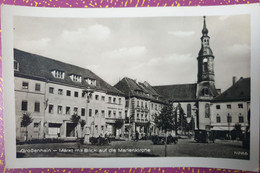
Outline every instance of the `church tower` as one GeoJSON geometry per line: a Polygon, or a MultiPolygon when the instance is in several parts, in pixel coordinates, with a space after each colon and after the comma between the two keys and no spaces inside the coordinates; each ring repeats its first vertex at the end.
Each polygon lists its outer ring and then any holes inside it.
{"type": "Polygon", "coordinates": [[[198,80],[197,97],[201,99],[207,99],[205,100],[212,99],[215,95],[216,97],[217,93],[215,88],[215,84],[214,65],[214,56],[212,51],[210,47],[210,38],[208,35],[208,30],[206,26],[206,18],[204,15],[203,27],[202,31],[201,44],[201,48],[198,55],[197,59],[198,63],[198,77],[197,75],[198,80]]]}
{"type": "Polygon", "coordinates": [[[198,63],[198,83],[204,81],[208,81],[215,82],[214,75],[214,56],[212,51],[210,47],[210,38],[208,35],[208,30],[206,26],[206,18],[204,15],[204,22],[202,31],[201,44],[201,48],[199,52],[198,59],[197,57],[198,63]]]}

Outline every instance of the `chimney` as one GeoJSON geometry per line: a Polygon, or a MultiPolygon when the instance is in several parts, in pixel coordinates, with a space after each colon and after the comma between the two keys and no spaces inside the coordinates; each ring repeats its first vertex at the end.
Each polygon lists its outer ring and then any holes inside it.
{"type": "Polygon", "coordinates": [[[233,86],[236,82],[236,76],[233,76],[232,81],[233,86]]]}

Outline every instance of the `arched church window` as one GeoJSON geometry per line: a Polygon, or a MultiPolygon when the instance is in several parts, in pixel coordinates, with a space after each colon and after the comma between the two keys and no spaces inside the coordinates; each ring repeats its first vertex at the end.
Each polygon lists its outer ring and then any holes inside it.
{"type": "Polygon", "coordinates": [[[191,104],[188,104],[187,107],[187,117],[191,117],[191,104]]]}
{"type": "Polygon", "coordinates": [[[210,118],[210,106],[207,102],[205,105],[205,118],[210,118]]]}
{"type": "Polygon", "coordinates": [[[205,58],[203,60],[203,72],[207,72],[208,70],[208,60],[209,59],[205,58]]]}
{"type": "Polygon", "coordinates": [[[208,96],[209,95],[209,91],[208,88],[203,88],[201,92],[203,96],[208,96]]]}

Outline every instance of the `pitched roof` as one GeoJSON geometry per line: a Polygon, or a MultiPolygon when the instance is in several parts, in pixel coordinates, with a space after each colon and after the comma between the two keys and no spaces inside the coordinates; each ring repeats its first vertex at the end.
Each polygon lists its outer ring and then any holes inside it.
{"type": "Polygon", "coordinates": [[[213,99],[212,102],[232,101],[249,101],[250,99],[250,78],[240,78],[238,81],[225,91],[213,99]]]}
{"type": "Polygon", "coordinates": [[[142,82],[137,82],[134,80],[127,77],[125,77],[121,80],[115,85],[113,86],[124,93],[126,97],[136,97],[144,99],[151,100],[157,102],[163,102],[162,98],[152,87],[148,82],[140,83],[142,82]]]}
{"type": "Polygon", "coordinates": [[[14,49],[14,58],[19,64],[19,71],[15,71],[15,75],[18,76],[23,76],[35,78],[35,77],[44,79],[47,81],[55,82],[57,83],[70,85],[82,88],[93,88],[93,86],[89,85],[85,80],[86,78],[95,79],[96,81],[96,85],[95,89],[104,91],[108,93],[120,95],[124,94],[112,86],[110,85],[91,71],[74,65],[68,64],[63,62],[48,58],[38,55],[26,52],[16,49],[14,49]],[[64,79],[59,79],[54,77],[51,72],[54,70],[58,70],[62,71],[66,74],[65,75],[64,79]],[[75,82],[71,80],[70,75],[73,74],[80,75],[82,78],[82,82],[75,82]]]}
{"type": "Polygon", "coordinates": [[[153,86],[153,87],[159,94],[168,99],[172,101],[195,101],[196,99],[196,90],[197,84],[182,84],[178,85],[173,85],[157,86],[153,86]]]}

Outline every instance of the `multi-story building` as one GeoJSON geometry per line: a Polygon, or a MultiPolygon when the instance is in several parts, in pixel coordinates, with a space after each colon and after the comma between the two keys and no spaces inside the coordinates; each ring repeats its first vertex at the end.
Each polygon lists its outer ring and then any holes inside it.
{"type": "Polygon", "coordinates": [[[17,139],[22,140],[25,138],[25,128],[21,126],[22,115],[26,113],[32,117],[33,122],[27,127],[29,139],[42,138],[56,138],[75,139],[75,137],[104,135],[106,133],[113,135],[119,135],[124,132],[124,127],[117,129],[114,126],[116,120],[125,120],[125,99],[123,94],[118,90],[107,83],[105,81],[89,70],[69,64],[26,52],[15,49],[14,52],[15,97],[16,107],[16,133],[17,139]],[[80,119],[85,121],[85,125],[82,128],[79,123],[76,123],[71,120],[72,115],[78,115],[80,119]]]}
{"type": "Polygon", "coordinates": [[[212,129],[210,130],[216,131],[216,137],[221,138],[223,138],[230,137],[230,133],[234,128],[235,125],[238,124],[241,126],[241,131],[245,131],[249,124],[250,112],[250,78],[241,78],[237,81],[234,81],[232,86],[215,98],[211,101],[212,105],[211,106],[211,123],[212,129]]]}
{"type": "Polygon", "coordinates": [[[157,131],[153,122],[153,117],[159,114],[162,107],[164,103],[160,95],[152,88],[150,84],[146,82],[142,83],[132,79],[125,77],[117,83],[114,87],[116,88],[125,94],[126,100],[126,112],[128,119],[126,122],[130,126],[129,130],[128,130],[130,134],[133,134],[133,132],[138,131],[141,135],[142,136],[154,134],[157,131]]]}

